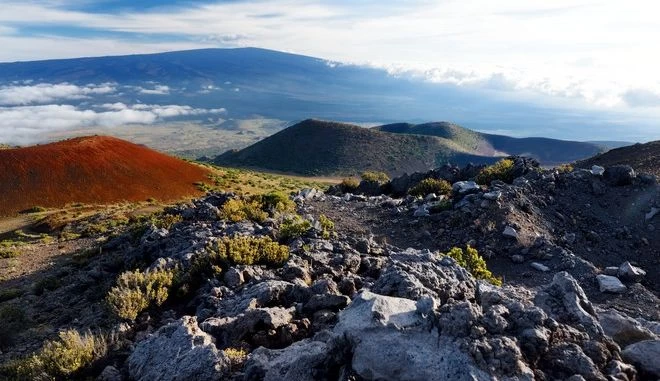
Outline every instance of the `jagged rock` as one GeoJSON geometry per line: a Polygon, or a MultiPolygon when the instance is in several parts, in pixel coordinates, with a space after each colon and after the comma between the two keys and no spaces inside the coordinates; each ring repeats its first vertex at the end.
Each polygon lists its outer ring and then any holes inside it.
{"type": "Polygon", "coordinates": [[[226,285],[231,288],[235,288],[244,283],[243,272],[238,270],[234,267],[230,267],[225,273],[224,271],[223,279],[226,285]]]}
{"type": "Polygon", "coordinates": [[[627,288],[617,277],[601,274],[596,276],[599,286],[601,292],[617,293],[621,293],[626,292],[627,288]]]}
{"type": "Polygon", "coordinates": [[[605,311],[598,312],[598,320],[606,335],[610,337],[623,348],[629,345],[640,341],[647,340],[657,339],[655,334],[643,326],[637,321],[614,310],[610,309],[605,311]]]}
{"type": "Polygon", "coordinates": [[[613,185],[618,186],[628,185],[632,184],[633,180],[636,176],[634,169],[628,165],[614,165],[616,166],[607,167],[603,174],[604,179],[609,183],[613,185]]]}
{"type": "Polygon", "coordinates": [[[340,313],[339,320],[333,331],[337,335],[346,337],[351,345],[353,354],[351,361],[353,371],[365,379],[392,380],[486,380],[491,378],[473,364],[471,357],[460,350],[458,343],[447,337],[428,332],[428,324],[417,311],[416,302],[406,299],[382,296],[364,290],[356,298],[350,306],[340,313]]]}
{"type": "Polygon", "coordinates": [[[321,294],[317,294],[312,296],[306,304],[304,305],[303,310],[309,313],[312,313],[316,311],[326,309],[336,311],[343,308],[347,306],[350,301],[350,298],[344,295],[321,294]]]}
{"type": "Polygon", "coordinates": [[[540,263],[536,262],[533,262],[529,265],[533,268],[538,271],[542,272],[546,272],[550,271],[550,268],[540,263]]]}
{"type": "Polygon", "coordinates": [[[119,370],[113,366],[109,365],[111,366],[106,366],[102,372],[97,379],[97,381],[122,381],[125,379],[124,378],[119,370]]]}
{"type": "Polygon", "coordinates": [[[452,185],[452,190],[460,195],[467,195],[467,194],[479,192],[481,189],[477,183],[473,181],[458,181],[452,185]]]}
{"type": "Polygon", "coordinates": [[[341,339],[328,333],[324,335],[318,335],[311,339],[305,339],[295,343],[283,349],[274,350],[261,347],[252,352],[244,368],[245,380],[277,381],[284,380],[309,381],[337,379],[337,375],[342,364],[344,364],[346,355],[342,348],[341,339]]]}
{"type": "Polygon", "coordinates": [[[160,328],[157,332],[146,339],[137,343],[133,352],[128,359],[128,369],[131,379],[148,381],[153,380],[221,380],[229,368],[229,360],[224,354],[216,348],[211,337],[199,328],[194,317],[185,316],[178,321],[160,328]]]}
{"type": "Polygon", "coordinates": [[[637,177],[639,178],[642,183],[642,184],[649,185],[653,185],[657,184],[657,179],[655,175],[649,174],[639,174],[637,177]]]}
{"type": "Polygon", "coordinates": [[[619,267],[617,273],[619,278],[625,280],[636,282],[638,282],[642,280],[645,275],[646,277],[646,272],[640,268],[632,265],[630,262],[626,261],[619,267]]]}
{"type": "Polygon", "coordinates": [[[419,207],[419,208],[414,211],[413,216],[416,217],[425,217],[430,215],[430,213],[425,203],[419,207]]]}
{"type": "Polygon", "coordinates": [[[248,338],[248,335],[253,334],[261,330],[276,330],[289,324],[293,319],[295,312],[295,307],[288,308],[276,307],[271,307],[267,308],[261,308],[249,309],[244,313],[234,317],[214,318],[209,318],[200,324],[201,329],[208,333],[212,334],[218,341],[219,345],[226,346],[234,342],[248,338]]]}
{"type": "Polygon", "coordinates": [[[431,253],[409,249],[403,252],[391,254],[389,264],[372,287],[372,291],[382,295],[395,296],[416,300],[424,296],[429,296],[444,302],[451,298],[455,300],[463,300],[472,298],[475,292],[476,283],[467,271],[456,265],[454,260],[448,257],[440,257],[431,253]]]}
{"type": "Polygon", "coordinates": [[[632,363],[639,369],[651,377],[660,378],[660,340],[648,340],[644,341],[638,342],[627,347],[625,349],[622,353],[623,358],[628,362],[632,363]]]}
{"type": "Polygon", "coordinates": [[[659,213],[660,213],[660,209],[658,208],[652,207],[650,211],[649,212],[645,214],[645,220],[648,221],[652,219],[654,217],[659,213]]]}
{"type": "Polygon", "coordinates": [[[564,271],[554,275],[552,283],[537,294],[535,298],[534,303],[541,308],[552,317],[561,322],[571,323],[576,322],[581,326],[593,337],[598,337],[602,336],[603,332],[602,328],[598,322],[594,309],[583,290],[575,279],[571,275],[564,271]]]}
{"type": "Polygon", "coordinates": [[[502,234],[506,237],[512,238],[514,239],[518,239],[519,236],[517,230],[510,226],[506,226],[502,234]]]}
{"type": "Polygon", "coordinates": [[[501,198],[502,194],[502,192],[500,191],[491,191],[493,192],[488,192],[483,195],[484,198],[488,200],[495,201],[501,198]]]}
{"type": "Polygon", "coordinates": [[[563,343],[551,349],[547,357],[550,364],[554,371],[567,376],[577,374],[587,380],[606,380],[593,362],[584,352],[581,347],[573,343],[563,343]]]}
{"type": "Polygon", "coordinates": [[[306,301],[311,295],[310,291],[288,282],[277,280],[266,280],[252,285],[245,289],[239,294],[232,297],[224,298],[220,301],[218,308],[218,312],[225,316],[235,316],[244,312],[249,308],[254,308],[278,305],[282,306],[287,306],[296,301],[306,301]]]}
{"type": "Polygon", "coordinates": [[[600,176],[605,172],[605,168],[597,165],[593,165],[591,169],[591,172],[593,175],[600,176]]]}

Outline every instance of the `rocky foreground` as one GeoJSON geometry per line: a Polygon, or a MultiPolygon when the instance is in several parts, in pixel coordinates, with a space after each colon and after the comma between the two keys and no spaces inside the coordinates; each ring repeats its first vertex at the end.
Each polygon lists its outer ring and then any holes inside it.
{"type": "MultiPolygon", "coordinates": [[[[390,188],[363,193],[390,193],[374,195],[330,194],[308,189],[294,197],[299,211],[313,226],[301,237],[289,242],[289,257],[282,266],[234,265],[217,276],[204,278],[192,297],[184,298],[185,306],[168,301],[161,310],[141,314],[134,322],[115,324],[113,333],[127,344],[107,358],[99,380],[608,380],[654,380],[660,378],[660,329],[657,294],[658,236],[654,232],[660,200],[660,190],[654,179],[619,169],[565,172],[524,169],[511,184],[496,181],[486,188],[460,179],[461,173],[453,170],[454,190],[449,207],[437,208],[444,197],[396,197],[406,191],[404,180],[398,179],[402,192],[390,188]],[[492,263],[506,263],[507,271],[493,271],[505,279],[502,288],[478,279],[443,252],[466,243],[478,249],[492,263]],[[321,212],[335,220],[336,233],[327,235],[319,220],[321,212]],[[617,200],[638,205],[633,216],[618,211],[617,200]],[[601,253],[613,267],[591,261],[601,253]],[[646,298],[634,309],[634,293],[646,298]],[[244,359],[232,355],[237,348],[248,354],[244,359]],[[615,213],[622,214],[618,222],[605,220],[615,213]]],[[[122,236],[105,243],[105,251],[118,253],[125,262],[143,261],[151,271],[189,268],[224,236],[276,236],[281,226],[272,218],[260,224],[247,221],[235,223],[219,218],[219,211],[234,195],[211,194],[167,211],[182,218],[169,229],[152,227],[133,245],[122,236]]]]}

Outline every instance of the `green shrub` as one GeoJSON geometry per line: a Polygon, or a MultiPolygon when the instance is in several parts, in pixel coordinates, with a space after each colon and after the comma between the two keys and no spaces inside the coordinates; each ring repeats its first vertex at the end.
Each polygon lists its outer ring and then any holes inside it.
{"type": "Polygon", "coordinates": [[[479,255],[477,250],[468,245],[465,251],[457,247],[452,248],[446,255],[456,260],[458,264],[466,269],[477,279],[485,280],[494,285],[501,286],[502,284],[502,280],[494,276],[487,268],[485,260],[479,255]]]}
{"type": "Polygon", "coordinates": [[[453,207],[453,205],[451,201],[447,199],[445,199],[437,203],[433,204],[429,207],[429,213],[433,214],[435,213],[439,213],[443,211],[451,210],[453,207]]]}
{"type": "Polygon", "coordinates": [[[233,265],[251,265],[255,264],[278,265],[287,260],[289,256],[289,247],[273,241],[268,237],[237,236],[235,237],[224,237],[216,241],[209,249],[210,254],[208,260],[208,265],[211,266],[227,267],[233,265]]]}
{"type": "Polygon", "coordinates": [[[268,213],[262,210],[263,206],[259,201],[255,200],[248,201],[240,199],[231,199],[224,203],[220,212],[220,217],[235,222],[250,220],[256,222],[261,223],[268,217],[268,213]]]}
{"type": "Polygon", "coordinates": [[[21,255],[21,251],[17,249],[4,248],[0,248],[0,258],[3,259],[15,258],[21,255]]]}
{"type": "Polygon", "coordinates": [[[281,224],[279,228],[279,238],[284,241],[291,240],[302,236],[309,231],[312,227],[310,222],[297,215],[296,216],[285,219],[281,224]]]}
{"type": "Polygon", "coordinates": [[[58,339],[45,342],[43,346],[37,353],[22,359],[13,361],[3,367],[2,372],[12,379],[25,380],[38,379],[42,380],[59,379],[68,379],[78,371],[89,366],[95,361],[106,355],[108,346],[107,341],[102,334],[95,335],[88,331],[82,334],[75,330],[67,330],[59,333],[58,339]]]}
{"type": "Polygon", "coordinates": [[[122,273],[117,280],[117,286],[113,287],[109,293],[106,299],[112,311],[119,317],[123,319],[133,320],[143,311],[153,306],[160,306],[167,300],[170,287],[172,286],[174,275],[174,270],[162,270],[142,272],[137,270],[122,273]]]}
{"type": "Polygon", "coordinates": [[[352,178],[344,178],[340,184],[339,184],[342,191],[345,192],[352,192],[356,190],[359,186],[359,180],[351,177],[352,178]]]}
{"type": "Polygon", "coordinates": [[[378,171],[366,171],[361,174],[361,176],[362,180],[372,182],[385,183],[389,181],[390,179],[388,175],[386,173],[378,171]]]}
{"type": "Polygon", "coordinates": [[[262,205],[261,209],[272,214],[276,213],[280,213],[291,212],[295,211],[295,203],[285,194],[281,192],[270,192],[260,196],[255,196],[262,205]]]}
{"type": "Polygon", "coordinates": [[[483,168],[478,174],[474,180],[479,184],[488,185],[494,180],[500,180],[510,184],[513,180],[513,170],[514,162],[509,159],[503,159],[490,166],[483,168]]]}
{"type": "Polygon", "coordinates": [[[559,173],[569,173],[574,171],[574,167],[570,164],[562,164],[556,168],[559,173]]]}
{"type": "Polygon", "coordinates": [[[449,196],[452,192],[452,185],[445,180],[441,179],[428,178],[421,181],[409,190],[409,194],[414,196],[423,197],[429,194],[434,193],[438,195],[444,195],[449,196]]]}
{"type": "Polygon", "coordinates": [[[334,222],[323,214],[321,214],[318,220],[321,226],[321,232],[322,238],[327,239],[329,239],[335,227],[334,222]]]}
{"type": "Polygon", "coordinates": [[[227,348],[222,351],[228,357],[230,364],[230,368],[233,370],[241,370],[244,364],[247,359],[248,353],[244,349],[240,348],[227,348]]]}

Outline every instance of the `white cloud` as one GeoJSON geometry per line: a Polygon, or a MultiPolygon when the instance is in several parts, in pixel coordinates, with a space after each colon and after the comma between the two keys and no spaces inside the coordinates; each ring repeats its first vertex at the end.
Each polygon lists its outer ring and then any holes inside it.
{"type": "Polygon", "coordinates": [[[42,141],[47,133],[74,130],[87,127],[104,127],[108,128],[130,124],[152,124],[171,117],[205,115],[226,113],[226,109],[202,109],[179,105],[128,105],[121,103],[98,105],[97,110],[91,109],[84,109],[70,105],[47,105],[4,107],[0,107],[0,142],[11,144],[29,144],[42,141]]]}
{"type": "Polygon", "coordinates": [[[69,100],[89,98],[90,95],[109,94],[116,91],[115,84],[105,83],[107,84],[79,86],[65,83],[56,84],[40,83],[42,84],[15,86],[0,86],[0,105],[24,105],[49,103],[64,100],[69,100]]]}
{"type": "Polygon", "coordinates": [[[157,85],[152,89],[140,88],[139,92],[143,94],[158,95],[169,95],[170,91],[170,90],[169,86],[163,85],[157,85]]]}
{"type": "Polygon", "coordinates": [[[660,107],[660,92],[653,91],[648,89],[637,88],[635,89],[631,89],[627,91],[623,94],[623,99],[629,106],[634,107],[660,107]]]}

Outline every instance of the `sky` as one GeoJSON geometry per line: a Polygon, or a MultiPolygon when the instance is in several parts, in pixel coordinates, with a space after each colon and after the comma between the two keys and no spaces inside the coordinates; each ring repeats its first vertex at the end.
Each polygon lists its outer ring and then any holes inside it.
{"type": "Polygon", "coordinates": [[[543,1],[517,0],[405,0],[338,0],[326,1],[292,0],[273,1],[133,0],[2,0],[0,15],[0,62],[9,61],[157,52],[208,47],[237,47],[252,46],[308,55],[336,61],[385,68],[394,75],[411,75],[435,82],[495,91],[496,96],[524,99],[532,103],[584,110],[600,110],[619,113],[623,119],[637,121],[650,136],[660,136],[660,89],[660,21],[660,3],[652,0],[563,0],[543,1]]]}

